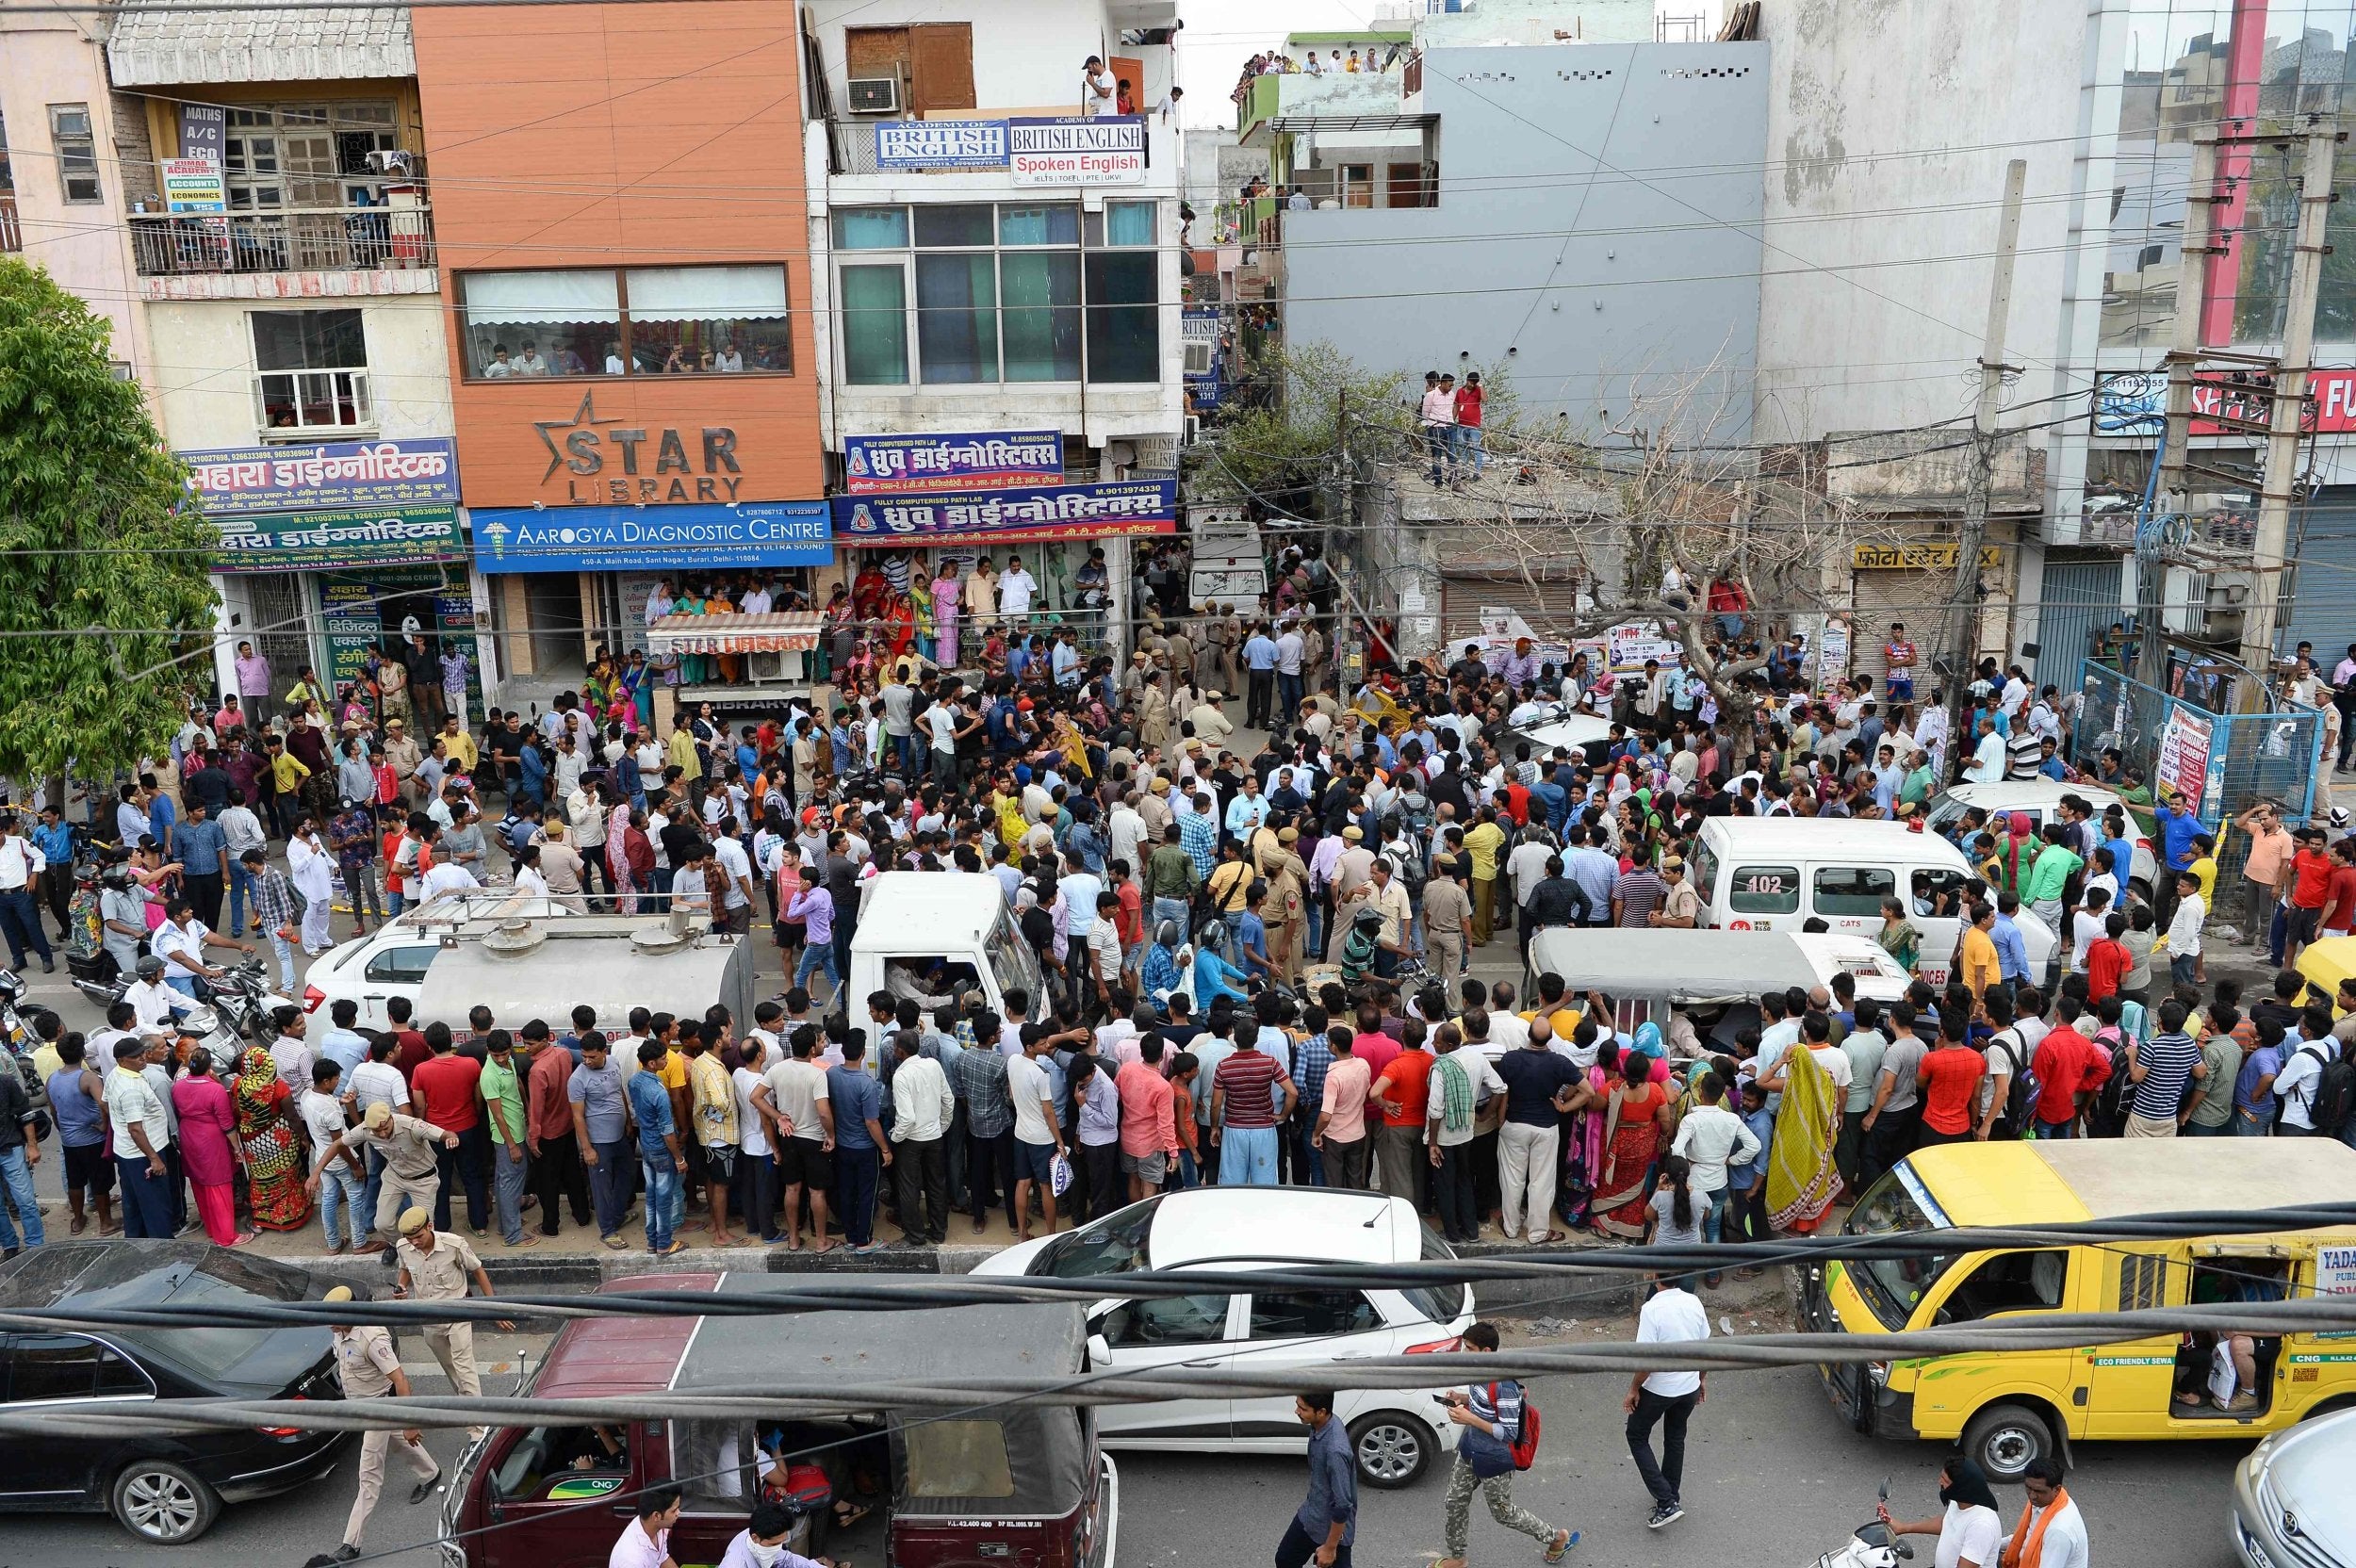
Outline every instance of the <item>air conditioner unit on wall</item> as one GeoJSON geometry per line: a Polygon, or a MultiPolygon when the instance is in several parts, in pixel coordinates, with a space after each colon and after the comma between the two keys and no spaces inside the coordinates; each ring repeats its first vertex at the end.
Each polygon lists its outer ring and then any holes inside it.
{"type": "Polygon", "coordinates": [[[850,112],[864,114],[889,114],[900,111],[898,76],[850,79],[847,83],[846,97],[850,112]]]}

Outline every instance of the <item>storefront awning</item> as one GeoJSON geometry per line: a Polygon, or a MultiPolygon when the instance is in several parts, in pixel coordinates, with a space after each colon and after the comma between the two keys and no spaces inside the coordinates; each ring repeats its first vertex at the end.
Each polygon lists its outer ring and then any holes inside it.
{"type": "Polygon", "coordinates": [[[810,652],[817,647],[821,620],[816,612],[787,612],[675,613],[657,620],[647,629],[652,651],[700,654],[761,652],[810,652]]]}

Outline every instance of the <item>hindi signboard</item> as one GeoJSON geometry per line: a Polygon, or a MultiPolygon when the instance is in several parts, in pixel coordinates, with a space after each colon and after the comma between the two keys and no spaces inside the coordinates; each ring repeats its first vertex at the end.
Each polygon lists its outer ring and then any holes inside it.
{"type": "Polygon", "coordinates": [[[1060,484],[1064,477],[1062,434],[1054,429],[945,434],[852,435],[844,437],[845,484],[852,495],[946,490],[973,490],[1003,484],[1060,484]]]}
{"type": "Polygon", "coordinates": [[[1014,486],[984,491],[883,497],[845,496],[833,498],[835,534],[840,543],[855,546],[898,546],[965,537],[1008,542],[1125,534],[1170,533],[1176,531],[1177,485],[1170,480],[1048,486],[1014,486]]]}
{"type": "Polygon", "coordinates": [[[2160,738],[2155,783],[2173,792],[2179,808],[2199,815],[2207,787],[2214,727],[2212,719],[2187,705],[2177,702],[2170,707],[2160,738]]]}
{"type": "Polygon", "coordinates": [[[452,441],[446,438],[390,438],[378,441],[184,451],[177,454],[189,467],[189,487],[209,516],[326,508],[340,509],[367,506],[457,505],[460,496],[452,441]]]}

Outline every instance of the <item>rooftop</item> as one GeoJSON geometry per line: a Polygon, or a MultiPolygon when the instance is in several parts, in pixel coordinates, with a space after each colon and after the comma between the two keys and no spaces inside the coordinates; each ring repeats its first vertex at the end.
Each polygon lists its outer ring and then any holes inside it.
{"type": "Polygon", "coordinates": [[[402,78],[417,74],[409,11],[386,8],[224,11],[205,7],[200,0],[149,0],[143,8],[123,13],[115,22],[107,50],[110,71],[117,87],[178,84],[402,78]]]}

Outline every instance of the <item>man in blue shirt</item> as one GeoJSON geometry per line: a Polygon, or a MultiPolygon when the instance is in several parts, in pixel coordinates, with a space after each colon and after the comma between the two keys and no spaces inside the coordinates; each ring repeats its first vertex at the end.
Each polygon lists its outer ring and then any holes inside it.
{"type": "Polygon", "coordinates": [[[1248,675],[1248,690],[1246,728],[1268,728],[1273,705],[1274,674],[1278,657],[1277,645],[1264,625],[1256,627],[1242,649],[1248,675]]]}
{"type": "Polygon", "coordinates": [[[1351,1568],[1357,1505],[1355,1462],[1347,1430],[1333,1415],[1332,1392],[1312,1389],[1295,1396],[1295,1416],[1309,1429],[1309,1485],[1306,1498],[1294,1516],[1273,1557],[1277,1568],[1302,1568],[1313,1560],[1322,1568],[1351,1568]]]}
{"type": "Polygon", "coordinates": [[[877,1250],[871,1233],[881,1170],[891,1158],[881,1126],[884,1098],[883,1084],[867,1069],[865,1031],[856,1031],[842,1045],[843,1063],[826,1070],[827,1097],[833,1108],[836,1143],[835,1167],[844,1235],[853,1253],[867,1253],[877,1250]]]}
{"type": "MultiPolygon", "coordinates": [[[[58,925],[62,939],[70,941],[74,937],[70,922],[71,896],[74,888],[73,830],[62,820],[58,808],[55,804],[41,807],[38,823],[29,829],[28,837],[42,855],[47,866],[37,878],[46,902],[58,925]]],[[[208,925],[218,925],[218,905],[206,917],[208,925]]]]}
{"type": "Polygon", "coordinates": [[[357,1069],[368,1059],[368,1040],[354,1029],[359,1004],[352,998],[336,999],[331,1005],[332,1027],[319,1038],[319,1054],[334,1060],[342,1068],[345,1081],[349,1085],[357,1069]]]}
{"type": "Polygon", "coordinates": [[[1998,910],[1990,934],[1998,954],[2001,980],[2009,985],[2023,985],[2031,983],[2024,939],[2014,922],[2021,904],[2016,894],[2006,892],[1999,896],[1998,910]]]}
{"type": "MultiPolygon", "coordinates": [[[[226,885],[226,836],[221,825],[213,820],[201,799],[188,802],[188,819],[174,831],[172,858],[180,860],[187,885],[187,898],[209,928],[217,925],[226,885]]],[[[159,826],[169,804],[159,795],[154,807],[159,826]]],[[[63,864],[70,868],[72,860],[70,853],[63,864]]]]}
{"type": "Polygon", "coordinates": [[[685,1243],[671,1233],[674,1205],[685,1169],[669,1089],[663,1084],[661,1072],[668,1049],[660,1039],[648,1038],[638,1046],[639,1071],[628,1078],[624,1092],[638,1130],[638,1151],[644,1165],[646,1187],[644,1207],[648,1249],[657,1255],[670,1255],[685,1250],[685,1243]]]}
{"type": "Polygon", "coordinates": [[[2186,870],[2194,858],[2194,840],[2205,830],[2198,816],[2176,807],[2174,792],[2164,784],[2152,808],[2154,823],[2160,837],[2167,865],[2173,870],[2186,870]]]}

